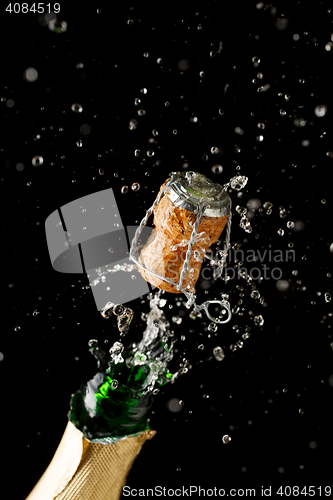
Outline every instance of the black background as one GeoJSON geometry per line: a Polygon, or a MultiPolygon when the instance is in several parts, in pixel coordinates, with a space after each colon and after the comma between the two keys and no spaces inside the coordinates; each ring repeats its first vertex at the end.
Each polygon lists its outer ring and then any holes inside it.
{"type": "MultiPolygon", "coordinates": [[[[67,22],[67,30],[59,34],[38,23],[38,15],[2,12],[1,37],[1,157],[3,270],[2,275],[3,306],[0,342],[2,453],[5,464],[3,479],[11,488],[10,498],[24,499],[50,462],[66,425],[70,397],[85,376],[94,372],[95,363],[86,346],[91,337],[112,342],[118,339],[114,321],[101,318],[84,275],[59,274],[52,269],[46,244],[44,223],[49,214],[62,205],[86,195],[112,186],[124,225],[133,225],[140,221],[171,171],[196,170],[223,184],[239,172],[250,180],[240,196],[231,192],[233,204],[245,206],[250,198],[273,203],[272,215],[257,210],[251,221],[253,231],[249,235],[239,228],[239,215],[234,213],[231,241],[252,250],[279,249],[284,253],[294,242],[295,262],[266,263],[271,269],[278,265],[290,286],[286,292],[279,291],[273,278],[256,284],[265,304],[250,298],[250,289],[243,280],[219,281],[208,290],[210,299],[229,292],[232,308],[242,299],[239,312],[209,340],[206,319],[189,320],[186,308],[176,305],[177,297],[165,294],[167,319],[185,310],[181,325],[173,325],[177,341],[176,364],[186,355],[194,369],[157,395],[150,426],[158,432],[143,448],[127,480],[132,488],[185,485],[243,488],[261,485],[332,485],[332,391],[331,302],[325,302],[324,294],[330,291],[332,220],[331,198],[332,144],[331,112],[332,14],[329,3],[281,2],[272,5],[253,1],[209,1],[149,6],[143,2],[100,3],[92,7],[77,1],[62,7],[57,19],[67,22]],[[206,361],[215,345],[222,345],[227,356],[222,362],[206,361]],[[167,403],[172,397],[185,401],[180,413],[169,412],[167,403]],[[247,324],[252,327],[242,349],[229,350],[241,337],[247,324]],[[36,68],[39,79],[30,83],[22,77],[28,67],[36,68]],[[304,222],[303,231],[289,230],[286,225],[288,220],[304,222]],[[140,190],[121,194],[121,186],[139,182],[140,190]],[[327,105],[327,114],[319,118],[314,111],[317,105],[327,105]],[[34,168],[31,161],[35,155],[43,156],[43,165],[34,168]],[[264,326],[254,326],[253,317],[262,313],[264,326]],[[73,113],[72,103],[81,103],[83,113],[73,113]],[[211,171],[215,163],[223,166],[221,175],[211,171]],[[92,131],[84,136],[79,130],[86,123],[92,131]],[[221,440],[226,433],[233,439],[226,446],[221,440]],[[138,121],[135,131],[128,128],[132,118],[138,121]],[[188,69],[182,70],[178,62],[188,60],[188,69]],[[280,206],[286,208],[286,217],[280,217],[280,206]],[[156,153],[151,158],[145,153],[151,148],[156,153]],[[211,147],[219,147],[219,154],[212,154],[211,147]],[[17,480],[8,479],[15,469],[17,480]],[[269,85],[262,93],[257,88],[269,85]]],[[[146,300],[129,303],[136,315],[125,342],[140,338],[144,325],[139,316],[150,309],[146,300]]]]}

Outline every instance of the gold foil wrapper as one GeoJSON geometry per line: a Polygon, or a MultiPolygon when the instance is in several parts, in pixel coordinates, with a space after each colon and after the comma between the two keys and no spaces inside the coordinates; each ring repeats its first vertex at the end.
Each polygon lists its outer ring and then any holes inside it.
{"type": "Polygon", "coordinates": [[[108,444],[92,443],[84,437],[82,433],[69,421],[61,441],[49,466],[26,500],[116,500],[120,498],[123,487],[126,483],[127,476],[145,441],[151,439],[156,432],[148,429],[136,437],[128,437],[114,444],[108,444]]]}

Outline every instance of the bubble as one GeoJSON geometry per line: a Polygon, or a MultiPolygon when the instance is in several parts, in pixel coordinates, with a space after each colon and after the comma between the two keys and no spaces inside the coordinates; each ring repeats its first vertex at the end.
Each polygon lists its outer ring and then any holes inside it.
{"type": "Polygon", "coordinates": [[[137,98],[135,98],[134,103],[136,106],[140,105],[141,103],[141,99],[137,98]]]}
{"type": "Polygon", "coordinates": [[[146,153],[148,157],[153,157],[155,154],[156,153],[152,150],[148,150],[146,153]]]}
{"type": "Polygon", "coordinates": [[[81,113],[83,110],[83,108],[81,104],[77,103],[73,103],[71,106],[71,110],[76,113],[81,113]]]}
{"type": "Polygon", "coordinates": [[[199,350],[204,350],[204,345],[202,344],[201,343],[198,347],[199,350]]]}
{"type": "Polygon", "coordinates": [[[281,227],[277,232],[280,236],[283,236],[284,235],[284,231],[281,227]]]}
{"type": "Polygon", "coordinates": [[[259,64],[260,62],[260,58],[256,56],[252,57],[252,62],[256,64],[259,64]]]}
{"type": "Polygon", "coordinates": [[[115,379],[113,379],[111,383],[111,387],[112,389],[116,389],[118,386],[119,385],[117,380],[115,379]]]}
{"type": "Polygon", "coordinates": [[[147,94],[148,91],[147,88],[141,88],[140,91],[141,93],[146,94],[147,94]]]}
{"type": "Polygon", "coordinates": [[[37,155],[32,158],[32,165],[34,166],[38,166],[42,165],[44,161],[42,156],[37,155]]]}
{"type": "Polygon", "coordinates": [[[257,127],[261,129],[265,129],[265,124],[260,122],[260,123],[257,124],[257,127]]]}
{"type": "Polygon", "coordinates": [[[137,113],[138,113],[139,116],[144,116],[146,112],[145,111],[144,109],[139,109],[137,113]]]}
{"type": "Polygon", "coordinates": [[[287,227],[290,228],[294,228],[295,227],[295,223],[292,221],[288,221],[287,223],[287,227]]]}
{"type": "Polygon", "coordinates": [[[82,147],[83,143],[82,140],[78,140],[76,143],[77,148],[78,147],[82,147]]]}
{"type": "Polygon", "coordinates": [[[14,106],[15,104],[14,100],[12,99],[7,99],[6,104],[6,106],[10,108],[14,106]]]}
{"type": "Polygon", "coordinates": [[[280,109],[279,113],[280,113],[281,116],[285,116],[286,115],[286,111],[284,109],[280,109]]]}
{"type": "Polygon", "coordinates": [[[141,154],[141,150],[140,149],[136,149],[134,152],[134,155],[137,157],[141,154]]]}
{"type": "Polygon", "coordinates": [[[327,111],[327,106],[325,105],[317,105],[315,108],[315,113],[317,117],[322,117],[326,115],[327,111]]]}
{"type": "Polygon", "coordinates": [[[216,360],[218,361],[222,361],[225,357],[224,351],[223,350],[220,346],[216,346],[213,350],[213,354],[216,360]]]}
{"type": "Polygon", "coordinates": [[[121,193],[125,194],[128,193],[129,188],[127,187],[129,186],[125,185],[123,187],[122,185],[121,192],[121,193]]]}
{"type": "Polygon", "coordinates": [[[4,358],[4,355],[1,351],[0,353],[0,360],[1,362],[4,358]]]}
{"type": "Polygon", "coordinates": [[[30,68],[25,69],[23,73],[23,78],[28,82],[33,82],[37,80],[38,78],[38,73],[36,69],[32,67],[28,67],[30,68]]]}
{"type": "Polygon", "coordinates": [[[132,184],[131,187],[132,191],[136,192],[139,191],[140,187],[140,184],[136,182],[132,184]]]}
{"type": "Polygon", "coordinates": [[[328,292],[326,292],[324,296],[325,300],[326,303],[331,302],[332,298],[330,293],[328,292]]]}
{"type": "Polygon", "coordinates": [[[219,114],[222,116],[223,116],[225,112],[224,111],[221,107],[219,110],[219,114]]]}
{"type": "Polygon", "coordinates": [[[329,248],[329,250],[332,254],[333,252],[333,243],[332,243],[329,248]]]}
{"type": "Polygon", "coordinates": [[[217,147],[212,147],[211,149],[211,153],[214,154],[218,154],[219,152],[219,148],[217,147]]]}
{"type": "Polygon", "coordinates": [[[222,438],[223,445],[224,444],[226,444],[230,442],[231,441],[231,437],[228,435],[224,435],[222,438]]]}
{"type": "Polygon", "coordinates": [[[18,164],[17,162],[16,169],[16,170],[21,171],[25,170],[24,169],[24,164],[19,162],[18,164]]]}

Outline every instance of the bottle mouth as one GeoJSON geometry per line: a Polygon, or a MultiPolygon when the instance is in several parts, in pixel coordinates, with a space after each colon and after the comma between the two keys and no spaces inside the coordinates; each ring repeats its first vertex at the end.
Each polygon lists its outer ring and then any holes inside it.
{"type": "Polygon", "coordinates": [[[175,178],[166,191],[166,193],[173,203],[179,207],[194,213],[198,211],[200,205],[203,209],[203,215],[210,217],[224,217],[230,213],[230,197],[224,188],[220,184],[212,182],[211,180],[202,174],[192,171],[181,173],[177,172],[175,178]]]}

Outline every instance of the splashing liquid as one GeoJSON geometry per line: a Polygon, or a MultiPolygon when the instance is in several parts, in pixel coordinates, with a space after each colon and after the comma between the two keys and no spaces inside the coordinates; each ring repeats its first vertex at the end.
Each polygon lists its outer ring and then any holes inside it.
{"type": "MultiPolygon", "coordinates": [[[[97,360],[98,373],[91,379],[82,384],[81,388],[72,396],[69,419],[91,442],[114,443],[128,436],[135,436],[149,428],[148,418],[154,395],[158,393],[160,387],[168,383],[172,383],[182,374],[187,373],[191,366],[188,360],[183,359],[179,369],[172,374],[168,366],[173,357],[173,348],[175,340],[169,329],[170,325],[159,306],[165,305],[165,300],[161,299],[162,289],[158,289],[154,295],[150,294],[150,310],[146,317],[147,325],[141,341],[125,348],[121,342],[115,342],[108,353],[99,347],[96,340],[90,342],[90,351],[97,360]]],[[[116,314],[118,330],[123,337],[128,330],[134,314],[132,310],[122,305],[109,302],[100,312],[106,320],[116,314]]],[[[227,246],[210,263],[215,266],[214,277],[220,276],[226,260],[230,234],[229,230],[227,246]]],[[[243,176],[236,176],[223,186],[224,191],[230,186],[237,190],[241,189],[247,184],[247,178],[243,176]]],[[[188,300],[186,306],[188,310],[193,304],[198,312],[200,307],[196,305],[194,292],[185,293],[188,300]]],[[[213,350],[215,360],[222,361],[225,355],[222,348],[218,346],[213,350]]],[[[133,270],[134,265],[115,266],[112,272],[133,270]]],[[[219,320],[208,326],[208,331],[216,331],[218,322],[222,322],[223,312],[219,320]]],[[[196,235],[194,231],[188,243],[190,245],[196,235]]],[[[200,261],[197,253],[193,252],[193,258],[200,261]]],[[[201,306],[209,317],[207,307],[201,306]]],[[[201,212],[199,211],[196,218],[200,220],[201,212]]],[[[245,227],[244,220],[240,227],[245,227]]],[[[245,218],[245,212],[240,215],[245,218]]],[[[194,183],[190,188],[195,189],[194,183]]]]}
{"type": "MultiPolygon", "coordinates": [[[[128,436],[136,436],[150,427],[147,420],[154,396],[158,391],[159,387],[174,381],[178,376],[188,371],[189,367],[188,363],[182,363],[182,367],[174,373],[169,372],[168,363],[173,359],[173,346],[175,341],[172,334],[168,330],[169,324],[163,312],[159,307],[161,290],[158,290],[150,301],[150,310],[147,316],[147,326],[139,343],[130,345],[126,348],[119,342],[115,342],[108,353],[99,347],[97,340],[91,344],[90,351],[97,360],[98,373],[91,379],[82,384],[81,388],[72,396],[69,419],[91,442],[114,443],[128,436]]],[[[129,317],[133,317],[133,311],[121,305],[110,305],[101,312],[104,318],[112,317],[111,309],[117,316],[118,331],[123,332],[124,324],[118,319],[126,316],[128,328],[129,317]]]]}

